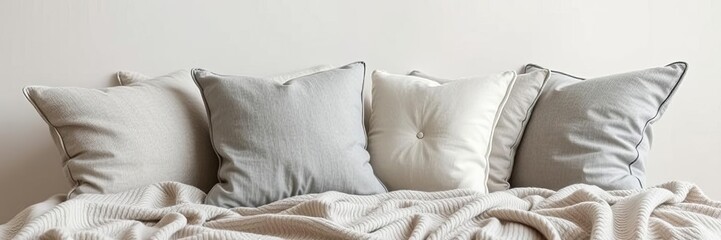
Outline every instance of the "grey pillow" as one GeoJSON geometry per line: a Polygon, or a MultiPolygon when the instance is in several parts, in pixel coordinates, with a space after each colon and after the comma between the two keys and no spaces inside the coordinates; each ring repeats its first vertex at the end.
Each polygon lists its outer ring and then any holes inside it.
{"type": "Polygon", "coordinates": [[[30,86],[24,89],[25,94],[49,126],[63,157],[65,173],[74,186],[69,196],[85,193],[113,193],[164,181],[175,181],[193,185],[207,192],[217,181],[216,176],[218,161],[210,143],[204,107],[199,93],[188,71],[178,71],[168,75],[125,86],[98,89],[30,86]]]}
{"type": "MultiPolygon", "coordinates": [[[[550,75],[550,71],[546,69],[532,70],[525,74],[518,75],[512,90],[493,132],[492,147],[489,161],[490,169],[487,184],[489,192],[506,190],[510,188],[509,179],[512,171],[515,154],[528,121],[533,111],[536,102],[546,82],[550,75]]],[[[441,82],[448,82],[453,80],[439,78],[428,75],[419,71],[412,71],[410,75],[416,76],[441,82]]]]}
{"type": "Polygon", "coordinates": [[[365,71],[365,63],[360,62],[298,78],[281,83],[265,78],[221,75],[200,69],[193,70],[193,76],[203,95],[210,122],[211,140],[222,163],[218,174],[220,182],[207,194],[206,203],[223,207],[255,207],[296,195],[333,191],[364,195],[386,192],[385,188],[375,176],[369,162],[369,154],[366,150],[366,137],[363,121],[363,109],[362,94],[365,71]]]}
{"type": "MultiPolygon", "coordinates": [[[[593,184],[607,190],[636,189],[645,187],[645,166],[651,145],[651,125],[660,118],[683,77],[687,67],[687,63],[677,62],[666,66],[590,79],[585,79],[558,72],[553,72],[536,105],[517,153],[511,180],[512,187],[537,187],[557,189],[576,183],[593,184]]],[[[540,69],[540,67],[529,63],[525,70],[540,69]]]]}

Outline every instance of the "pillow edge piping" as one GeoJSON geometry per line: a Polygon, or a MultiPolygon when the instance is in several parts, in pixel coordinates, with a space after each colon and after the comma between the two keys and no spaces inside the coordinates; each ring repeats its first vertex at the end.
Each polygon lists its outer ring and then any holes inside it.
{"type": "Polygon", "coordinates": [[[673,65],[679,64],[683,66],[682,72],[674,85],[664,100],[659,105],[654,116],[647,120],[644,126],[641,131],[641,138],[635,146],[634,148],[636,151],[636,155],[635,159],[628,164],[628,170],[630,175],[637,179],[641,188],[644,188],[644,185],[641,180],[637,175],[634,175],[632,166],[637,163],[640,157],[640,152],[638,149],[641,143],[646,140],[645,133],[648,128],[652,122],[654,122],[663,114],[664,110],[668,105],[670,99],[673,96],[683,80],[688,69],[688,64],[682,61],[678,61],[666,65],[663,67],[669,67],[673,65]]]}
{"type": "MultiPolygon", "coordinates": [[[[69,162],[71,158],[68,152],[62,136],[59,132],[56,126],[50,122],[45,113],[39,108],[37,104],[30,95],[30,89],[36,87],[43,87],[30,85],[22,88],[22,92],[25,97],[35,109],[36,111],[46,123],[51,129],[52,127],[53,132],[58,138],[60,146],[63,152],[63,157],[69,162]]],[[[68,199],[72,198],[80,184],[80,181],[75,178],[71,171],[69,167],[63,167],[67,173],[70,179],[74,186],[68,191],[67,195],[68,199]]],[[[67,166],[67,162],[62,164],[67,166]]]]}

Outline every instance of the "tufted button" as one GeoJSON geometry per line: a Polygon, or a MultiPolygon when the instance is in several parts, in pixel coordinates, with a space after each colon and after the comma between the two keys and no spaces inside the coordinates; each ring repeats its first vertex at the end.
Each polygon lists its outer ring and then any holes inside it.
{"type": "Polygon", "coordinates": [[[416,136],[418,139],[422,139],[424,137],[424,133],[422,132],[418,132],[416,135],[416,136]]]}

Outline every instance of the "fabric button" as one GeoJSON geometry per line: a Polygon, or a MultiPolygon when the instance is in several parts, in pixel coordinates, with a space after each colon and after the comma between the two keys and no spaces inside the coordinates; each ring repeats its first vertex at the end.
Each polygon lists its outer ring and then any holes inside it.
{"type": "Polygon", "coordinates": [[[416,136],[418,139],[422,139],[424,137],[424,133],[422,132],[418,132],[416,135],[416,136]]]}

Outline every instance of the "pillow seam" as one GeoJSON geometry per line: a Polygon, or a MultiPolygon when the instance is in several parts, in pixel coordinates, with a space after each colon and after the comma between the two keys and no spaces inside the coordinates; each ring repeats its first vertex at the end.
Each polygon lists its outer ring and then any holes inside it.
{"type": "MultiPolygon", "coordinates": [[[[383,182],[375,173],[370,162],[370,153],[368,150],[369,143],[368,132],[365,120],[365,98],[365,94],[364,96],[367,67],[365,61],[358,61],[353,63],[345,65],[346,66],[357,63],[360,63],[363,67],[363,77],[361,83],[361,100],[360,98],[361,104],[361,125],[363,129],[365,140],[364,148],[368,154],[369,158],[367,163],[372,171],[373,175],[379,184],[384,188],[385,192],[389,192],[388,189],[383,182]]],[[[337,69],[338,68],[332,68],[328,70],[337,69]]],[[[370,115],[369,117],[369,125],[370,123],[370,115]]],[[[372,111],[372,105],[371,108],[372,111]]]]}
{"type": "Polygon", "coordinates": [[[506,92],[501,102],[498,107],[492,126],[485,156],[486,156],[486,167],[485,171],[486,175],[485,178],[486,194],[490,193],[490,190],[488,186],[489,178],[491,167],[491,155],[493,147],[493,141],[495,133],[495,130],[505,110],[505,107],[508,101],[518,79],[518,74],[514,71],[510,71],[512,78],[510,82],[507,87],[506,92]]]}
{"type": "Polygon", "coordinates": [[[119,71],[120,72],[116,72],[116,78],[120,86],[125,86],[125,84],[124,84],[121,76],[121,72],[119,71]]]}
{"type": "MultiPolygon", "coordinates": [[[[563,75],[580,80],[586,80],[586,78],[584,78],[576,76],[563,72],[549,69],[551,73],[554,73],[563,75]]],[[[532,64],[527,64],[524,69],[524,72],[527,73],[529,68],[546,69],[548,69],[547,68],[531,63],[532,64]]]]}
{"type": "Polygon", "coordinates": [[[514,142],[511,146],[511,152],[508,152],[513,156],[508,156],[511,162],[506,170],[511,174],[507,176],[503,179],[506,186],[506,189],[510,189],[510,179],[512,174],[513,166],[515,163],[515,154],[524,133],[527,125],[531,118],[531,112],[534,108],[542,93],[549,79],[551,74],[551,70],[544,68],[539,69],[544,71],[546,76],[544,77],[541,85],[537,94],[533,101],[529,106],[526,111],[525,116],[521,123],[521,129],[514,140],[514,142]]]}
{"type": "Polygon", "coordinates": [[[646,139],[645,136],[645,132],[648,128],[651,122],[656,120],[661,114],[663,108],[668,104],[668,100],[673,96],[678,87],[682,81],[686,73],[688,68],[687,63],[678,61],[680,62],[675,62],[667,65],[664,67],[668,67],[674,65],[679,64],[683,65],[683,70],[681,74],[667,96],[658,107],[655,115],[647,120],[641,132],[641,138],[638,142],[635,147],[636,153],[636,158],[628,164],[628,170],[631,176],[635,177],[639,183],[640,187],[643,188],[643,184],[641,180],[638,176],[634,175],[632,167],[635,163],[637,163],[640,157],[640,152],[638,148],[642,142],[646,139]]]}
{"type": "Polygon", "coordinates": [[[218,184],[222,183],[220,176],[220,170],[223,162],[223,158],[220,155],[216,146],[213,135],[214,135],[213,127],[212,126],[211,111],[208,105],[207,100],[205,96],[204,89],[201,85],[196,77],[196,73],[199,71],[208,71],[203,69],[197,68],[193,68],[190,73],[194,83],[195,83],[199,90],[206,110],[206,114],[208,118],[208,129],[211,145],[218,160],[218,169],[216,172],[218,183],[211,187],[211,191],[218,184]]]}
{"type": "MultiPolygon", "coordinates": [[[[36,110],[44,121],[53,129],[53,133],[58,137],[60,145],[64,155],[63,157],[68,158],[63,165],[68,165],[71,158],[68,152],[62,136],[58,130],[57,127],[52,124],[46,116],[44,112],[40,109],[35,101],[30,96],[29,89],[33,86],[27,86],[22,89],[23,93],[26,98],[36,110]]],[[[80,185],[80,182],[76,179],[74,177],[69,167],[65,167],[67,172],[70,179],[74,184],[71,190],[67,194],[70,199],[75,193],[75,192],[80,185]]]]}

